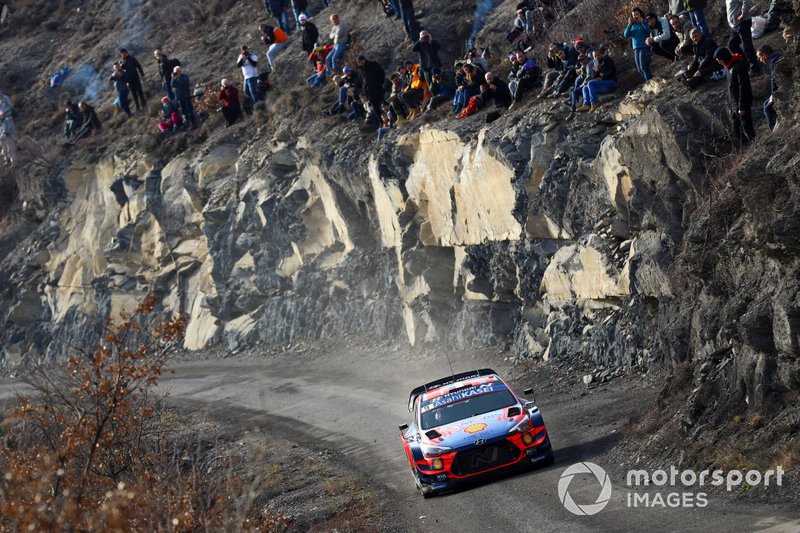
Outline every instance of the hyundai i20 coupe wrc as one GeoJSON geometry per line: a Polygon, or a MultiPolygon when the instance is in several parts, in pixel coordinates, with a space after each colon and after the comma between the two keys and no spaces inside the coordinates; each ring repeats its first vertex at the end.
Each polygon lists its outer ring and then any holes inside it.
{"type": "MultiPolygon", "coordinates": [[[[552,463],[555,458],[542,416],[534,402],[522,399],[491,369],[480,369],[443,378],[413,389],[408,400],[408,409],[413,415],[412,423],[399,426],[403,445],[418,488],[425,498],[450,489],[463,482],[517,467],[552,463]]],[[[524,394],[532,394],[529,388],[524,394]]]]}

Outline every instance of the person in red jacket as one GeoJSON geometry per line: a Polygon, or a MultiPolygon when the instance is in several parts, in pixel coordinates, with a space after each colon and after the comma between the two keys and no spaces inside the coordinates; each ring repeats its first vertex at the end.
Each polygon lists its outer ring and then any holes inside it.
{"type": "Polygon", "coordinates": [[[221,110],[226,122],[226,128],[234,124],[239,118],[241,114],[241,108],[238,93],[238,91],[229,80],[223,79],[221,82],[221,89],[218,95],[218,99],[222,104],[221,110]]]}

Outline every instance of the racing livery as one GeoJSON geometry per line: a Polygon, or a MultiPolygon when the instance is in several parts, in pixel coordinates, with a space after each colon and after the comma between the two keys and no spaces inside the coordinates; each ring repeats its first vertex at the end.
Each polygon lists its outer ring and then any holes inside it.
{"type": "Polygon", "coordinates": [[[535,464],[548,464],[553,462],[553,452],[541,413],[533,402],[519,398],[492,369],[480,369],[443,378],[416,388],[409,395],[408,409],[413,415],[412,423],[400,425],[402,443],[418,488],[425,498],[449,489],[465,481],[508,469],[535,464]]]}

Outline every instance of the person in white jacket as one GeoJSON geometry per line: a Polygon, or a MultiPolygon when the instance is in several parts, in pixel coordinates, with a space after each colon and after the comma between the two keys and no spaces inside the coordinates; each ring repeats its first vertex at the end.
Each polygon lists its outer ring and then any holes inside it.
{"type": "Polygon", "coordinates": [[[258,81],[258,56],[249,50],[247,46],[242,46],[240,52],[237,62],[237,66],[241,67],[244,80],[244,92],[245,96],[251,99],[254,103],[260,100],[257,81],[258,81]]]}
{"type": "Polygon", "coordinates": [[[674,62],[677,58],[675,51],[680,42],[679,38],[674,32],[667,17],[660,17],[655,14],[651,13],[646,16],[646,20],[650,31],[650,36],[646,38],[646,43],[651,49],[652,53],[664,57],[669,60],[674,62]]]}
{"type": "Polygon", "coordinates": [[[326,58],[326,64],[327,72],[331,75],[340,73],[339,69],[341,60],[349,47],[349,35],[350,31],[348,26],[342,22],[337,14],[331,14],[330,21],[332,26],[329,37],[332,40],[333,48],[326,58]]]}

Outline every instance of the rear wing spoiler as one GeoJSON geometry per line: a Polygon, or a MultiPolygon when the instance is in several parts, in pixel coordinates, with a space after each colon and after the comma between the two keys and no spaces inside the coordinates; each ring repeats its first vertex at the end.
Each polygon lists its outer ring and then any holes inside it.
{"type": "Polygon", "coordinates": [[[472,378],[497,374],[494,370],[485,367],[484,369],[474,370],[445,377],[415,388],[411,391],[408,403],[408,411],[412,412],[415,399],[424,393],[442,386],[472,378]]]}

